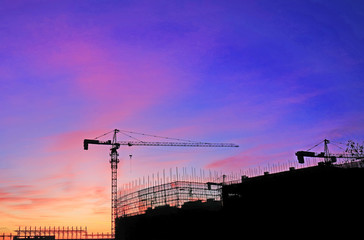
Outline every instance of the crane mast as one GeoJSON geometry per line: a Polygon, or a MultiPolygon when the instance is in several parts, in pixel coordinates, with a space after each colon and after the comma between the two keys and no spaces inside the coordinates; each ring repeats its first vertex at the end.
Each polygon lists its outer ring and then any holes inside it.
{"type": "Polygon", "coordinates": [[[115,220],[118,216],[117,215],[117,172],[119,160],[118,157],[119,155],[117,150],[122,146],[160,146],[183,147],[239,147],[238,145],[231,143],[214,143],[192,142],[155,142],[133,141],[117,141],[117,134],[121,130],[115,129],[111,132],[113,132],[113,140],[102,141],[95,139],[84,139],[84,150],[88,150],[89,144],[103,145],[107,145],[111,146],[110,153],[111,175],[111,234],[115,237],[115,220]]]}
{"type": "Polygon", "coordinates": [[[117,144],[116,143],[117,139],[117,135],[116,134],[120,131],[116,129],[115,128],[114,132],[111,151],[110,156],[111,172],[111,212],[112,210],[111,219],[111,232],[114,236],[115,234],[115,219],[117,216],[117,170],[119,161],[118,157],[119,155],[117,151],[117,149],[121,146],[117,144]]]}

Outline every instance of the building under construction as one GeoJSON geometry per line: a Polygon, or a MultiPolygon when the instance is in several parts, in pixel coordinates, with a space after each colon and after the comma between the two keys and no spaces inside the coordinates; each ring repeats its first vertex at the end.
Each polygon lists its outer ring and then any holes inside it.
{"type": "Polygon", "coordinates": [[[211,183],[213,182],[204,183],[200,182],[178,181],[171,182],[149,187],[123,195],[118,200],[118,216],[126,217],[143,214],[148,210],[154,209],[163,206],[169,206],[179,208],[183,206],[186,202],[203,201],[201,202],[212,201],[220,202],[221,198],[221,184],[211,183]]]}
{"type": "Polygon", "coordinates": [[[240,239],[250,237],[280,237],[284,236],[293,237],[299,236],[306,237],[332,237],[341,234],[362,234],[362,230],[364,211],[363,202],[364,164],[362,160],[354,163],[340,164],[322,163],[315,166],[298,169],[292,167],[286,171],[274,173],[266,172],[261,175],[253,177],[242,176],[238,182],[206,183],[182,181],[176,181],[139,190],[120,197],[119,202],[119,216],[116,221],[116,239],[124,240],[139,239],[153,239],[157,240],[170,239],[240,239]]]}

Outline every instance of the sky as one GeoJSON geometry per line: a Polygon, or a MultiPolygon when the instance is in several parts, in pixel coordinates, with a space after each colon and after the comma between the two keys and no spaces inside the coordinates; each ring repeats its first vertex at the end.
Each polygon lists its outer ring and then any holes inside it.
{"type": "MultiPolygon", "coordinates": [[[[296,161],[294,153],[299,150],[306,150],[326,138],[338,142],[350,140],[362,142],[364,137],[364,3],[360,1],[281,0],[171,1],[116,1],[112,0],[38,1],[0,0],[0,232],[10,232],[19,226],[87,226],[90,232],[110,232],[110,178],[109,147],[92,145],[88,151],[83,150],[82,139],[96,137],[117,129],[203,142],[230,142],[238,144],[239,148],[203,148],[143,147],[120,148],[119,181],[120,186],[135,179],[175,167],[229,172],[273,164],[296,161]]],[[[119,140],[134,140],[123,134],[119,134],[119,140]]],[[[100,139],[111,139],[113,135],[106,135],[100,139]]],[[[132,135],[145,141],[145,136],[132,135]]],[[[153,142],[161,139],[147,138],[153,142]]]]}

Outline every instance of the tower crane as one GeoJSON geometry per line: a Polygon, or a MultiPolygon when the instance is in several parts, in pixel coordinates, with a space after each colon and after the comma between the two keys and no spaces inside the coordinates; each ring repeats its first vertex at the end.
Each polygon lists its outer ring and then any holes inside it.
{"type": "MultiPolygon", "coordinates": [[[[115,218],[117,218],[117,170],[119,161],[118,157],[119,155],[117,150],[122,146],[160,146],[183,147],[239,147],[238,145],[231,143],[208,143],[187,141],[181,142],[149,142],[141,141],[135,138],[133,138],[139,141],[117,141],[117,134],[121,130],[115,129],[109,133],[113,132],[113,136],[112,140],[102,141],[96,139],[84,139],[84,150],[88,150],[90,144],[103,145],[107,145],[111,146],[110,150],[111,178],[111,234],[115,237],[115,218]]],[[[181,140],[182,139],[168,138],[167,139],[181,140]]],[[[152,136],[154,135],[143,134],[142,135],[152,136]]],[[[109,134],[107,133],[101,136],[109,134]]],[[[128,133],[133,133],[132,131],[128,133]]]]}
{"type": "Polygon", "coordinates": [[[328,144],[330,143],[330,140],[324,139],[324,140],[317,144],[313,147],[306,151],[300,151],[296,152],[296,155],[299,163],[303,164],[304,162],[304,157],[309,157],[324,158],[324,162],[328,164],[337,162],[337,158],[339,158],[354,159],[356,160],[360,159],[364,159],[364,154],[362,153],[354,153],[352,152],[348,153],[334,154],[329,152],[328,144]],[[315,152],[311,152],[310,150],[316,147],[324,142],[324,152],[318,152],[320,153],[315,152]]]}

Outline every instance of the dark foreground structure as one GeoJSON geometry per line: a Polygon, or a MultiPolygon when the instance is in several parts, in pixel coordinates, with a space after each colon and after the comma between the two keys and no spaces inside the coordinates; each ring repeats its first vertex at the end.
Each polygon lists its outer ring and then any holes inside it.
{"type": "Polygon", "coordinates": [[[243,176],[240,183],[223,185],[221,189],[222,201],[213,200],[185,202],[181,207],[160,206],[150,209],[139,215],[121,217],[116,220],[116,239],[121,240],[147,239],[160,240],[167,239],[171,240],[182,239],[232,239],[288,237],[292,239],[303,238],[332,238],[356,236],[356,238],[361,238],[364,230],[364,198],[363,194],[364,168],[352,167],[348,165],[322,165],[300,169],[293,169],[289,171],[249,178],[243,176]]]}

